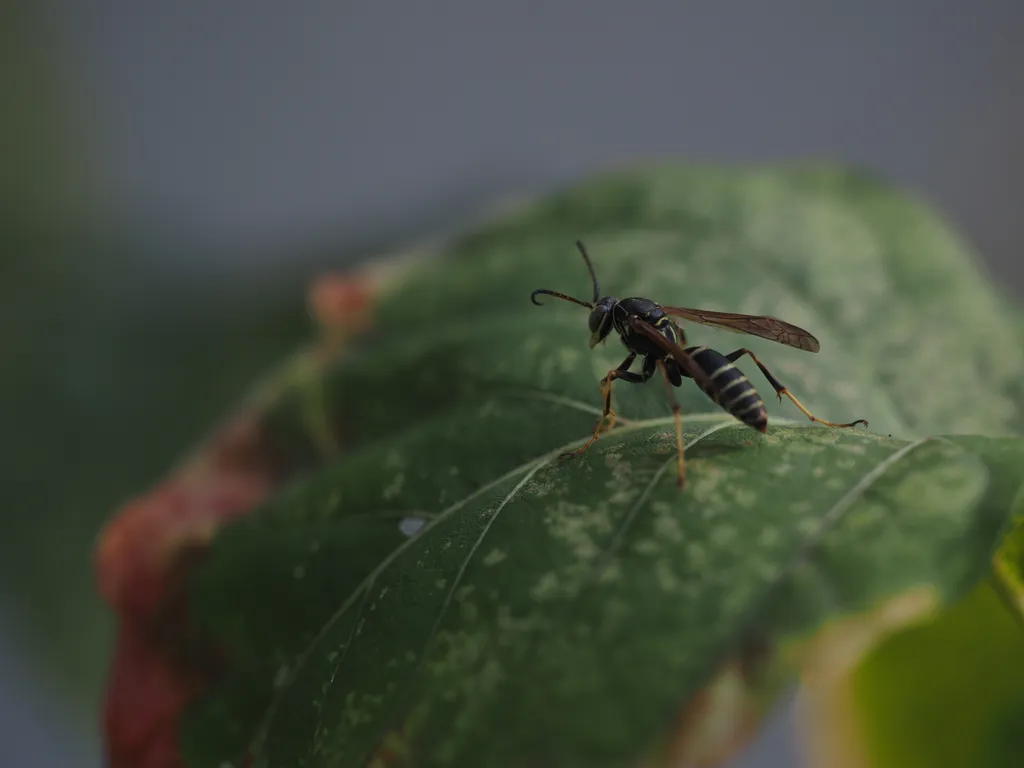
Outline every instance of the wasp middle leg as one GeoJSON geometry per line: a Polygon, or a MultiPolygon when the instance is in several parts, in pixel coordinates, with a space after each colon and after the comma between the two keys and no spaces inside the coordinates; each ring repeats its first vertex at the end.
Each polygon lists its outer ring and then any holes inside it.
{"type": "Polygon", "coordinates": [[[607,429],[611,429],[615,419],[615,415],[611,407],[611,387],[614,380],[619,379],[631,383],[644,383],[652,377],[656,368],[651,358],[645,358],[643,372],[639,374],[628,371],[637,355],[631,352],[618,368],[611,370],[600,382],[603,404],[602,415],[590,439],[583,446],[578,449],[560,454],[560,458],[575,456],[583,452],[593,444],[598,438],[607,419],[608,421],[607,429]]]}
{"type": "MultiPolygon", "coordinates": [[[[661,369],[666,390],[674,417],[677,454],[677,485],[681,491],[685,481],[685,468],[684,447],[682,435],[682,427],[681,410],[673,391],[674,382],[664,361],[658,360],[657,365],[661,369]]],[[[679,378],[677,373],[676,379],[678,383],[679,378]]]]}
{"type": "Polygon", "coordinates": [[[744,355],[748,355],[757,366],[776,392],[780,402],[783,396],[787,397],[799,410],[813,422],[820,423],[826,426],[836,428],[849,428],[861,424],[867,426],[868,422],[862,418],[849,423],[835,423],[816,417],[793,395],[774,376],[758,359],[749,349],[742,348],[725,356],[731,362],[735,362],[744,355]]]}

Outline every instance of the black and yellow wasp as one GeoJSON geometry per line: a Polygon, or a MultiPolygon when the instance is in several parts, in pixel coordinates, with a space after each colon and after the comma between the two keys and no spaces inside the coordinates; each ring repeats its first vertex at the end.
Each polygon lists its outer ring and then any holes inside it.
{"type": "Polygon", "coordinates": [[[531,295],[532,303],[539,305],[537,295],[549,295],[589,308],[590,348],[602,343],[614,328],[628,352],[626,359],[600,381],[603,404],[602,416],[591,438],[579,449],[562,455],[573,456],[585,451],[598,437],[604,427],[610,430],[616,420],[611,405],[611,384],[616,379],[632,383],[646,383],[660,368],[675,418],[678,463],[677,484],[683,488],[685,472],[680,410],[671,389],[682,385],[683,378],[691,378],[711,400],[745,424],[763,433],[767,430],[768,418],[764,403],[754,387],[734,364],[741,356],[748,355],[771,384],[780,400],[785,396],[812,421],[836,428],[847,428],[868,422],[862,419],[841,424],[816,418],[784,387],[750,350],[743,348],[725,355],[705,346],[684,347],[686,342],[683,330],[672,320],[673,316],[720,329],[756,336],[813,353],[819,352],[819,342],[807,331],[776,318],[660,305],[646,298],[634,297],[619,299],[612,296],[601,297],[597,278],[584,244],[577,240],[577,246],[586,264],[593,283],[593,299],[589,303],[549,289],[536,289],[531,295]],[[638,374],[629,370],[638,355],[643,358],[642,372],[638,374]]]}

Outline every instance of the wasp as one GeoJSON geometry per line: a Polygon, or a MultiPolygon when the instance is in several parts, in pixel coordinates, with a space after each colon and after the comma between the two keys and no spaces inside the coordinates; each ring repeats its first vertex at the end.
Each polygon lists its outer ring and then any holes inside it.
{"type": "Polygon", "coordinates": [[[764,402],[752,384],[734,364],[745,355],[751,359],[774,389],[780,401],[786,396],[810,421],[834,428],[850,428],[868,421],[861,419],[848,423],[836,423],[815,417],[769,370],[749,349],[742,348],[725,355],[706,346],[687,346],[684,331],[672,318],[677,317],[706,326],[759,337],[813,353],[821,349],[818,340],[807,331],[776,318],[661,305],[642,297],[617,298],[613,296],[602,296],[594,269],[584,244],[578,240],[576,244],[592,279],[593,299],[588,302],[548,289],[536,289],[531,295],[531,301],[540,307],[537,295],[548,295],[589,308],[590,349],[604,341],[614,329],[628,353],[622,363],[600,380],[603,413],[590,439],[579,449],[561,454],[563,458],[575,456],[587,450],[598,438],[601,432],[611,429],[615,421],[611,397],[612,382],[618,380],[637,384],[646,383],[660,370],[674,417],[677,452],[677,484],[681,490],[686,482],[681,412],[672,388],[681,386],[684,378],[692,379],[711,400],[741,422],[763,433],[767,430],[768,418],[764,402]],[[641,373],[629,371],[638,356],[642,358],[641,373]]]}

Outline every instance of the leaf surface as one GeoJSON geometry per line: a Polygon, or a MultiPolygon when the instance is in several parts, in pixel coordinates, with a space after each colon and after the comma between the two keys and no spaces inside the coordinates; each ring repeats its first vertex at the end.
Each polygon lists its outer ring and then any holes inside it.
{"type": "MultiPolygon", "coordinates": [[[[372,333],[342,357],[273,403],[263,424],[277,441],[316,449],[317,436],[344,422],[349,449],[219,534],[190,587],[191,611],[231,657],[230,672],[193,712],[183,735],[185,755],[196,766],[252,758],[255,765],[360,766],[372,757],[396,765],[620,765],[693,756],[688,706],[729,669],[745,686],[763,678],[763,663],[804,659],[815,637],[849,616],[877,615],[885,632],[929,614],[969,589],[984,573],[1010,511],[993,489],[1009,485],[1014,463],[989,459],[1004,449],[997,439],[927,438],[945,432],[1010,432],[1021,423],[1017,379],[1023,368],[1014,314],[993,295],[951,234],[921,207],[859,176],[831,171],[670,169],[614,176],[553,196],[467,235],[408,269],[380,300],[372,333]],[[786,419],[795,409],[771,402],[769,433],[763,437],[723,414],[692,385],[681,390],[689,484],[681,496],[674,485],[674,435],[661,384],[615,386],[619,426],[575,461],[552,461],[590,436],[600,405],[596,381],[625,356],[617,341],[588,352],[584,309],[552,299],[540,309],[528,303],[531,290],[541,286],[589,298],[588,276],[571,243],[585,240],[605,292],[711,309],[775,315],[811,331],[822,343],[819,355],[687,326],[690,342],[749,347],[814,413],[832,420],[870,419],[872,430],[833,431],[786,419]],[[964,392],[983,393],[970,408],[962,407],[964,392]]],[[[746,357],[738,363],[762,392],[770,391],[746,357]]],[[[735,735],[729,728],[708,754],[735,735]]]]}
{"type": "Polygon", "coordinates": [[[1024,510],[1024,486],[1018,468],[1024,464],[1024,445],[1017,439],[991,440],[957,436],[955,442],[980,456],[990,470],[985,506],[999,517],[1004,509],[1011,522],[995,556],[992,575],[948,609],[866,648],[861,660],[825,680],[810,681],[808,693],[814,702],[810,745],[816,764],[844,768],[941,765],[953,768],[1012,766],[1019,762],[1021,742],[1017,725],[1024,710],[1024,675],[1018,662],[1024,649],[1020,579],[1020,520],[1024,510]]]}

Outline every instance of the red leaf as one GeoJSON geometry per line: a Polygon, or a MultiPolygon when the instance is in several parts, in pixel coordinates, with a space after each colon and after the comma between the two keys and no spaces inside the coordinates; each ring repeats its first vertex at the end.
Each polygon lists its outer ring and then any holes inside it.
{"type": "Polygon", "coordinates": [[[107,527],[100,539],[96,564],[100,592],[118,614],[117,642],[107,691],[104,724],[110,768],[172,768],[181,764],[177,755],[178,721],[187,703],[211,681],[217,670],[215,650],[194,635],[188,624],[185,588],[186,576],[220,526],[248,510],[264,498],[270,486],[262,477],[229,476],[209,478],[205,485],[191,485],[174,478],[143,498],[129,503],[107,527]]]}
{"type": "MultiPolygon", "coordinates": [[[[182,764],[178,749],[179,725],[186,706],[213,682],[226,660],[189,625],[185,587],[187,577],[219,529],[263,501],[286,477],[260,425],[260,416],[280,392],[270,392],[251,404],[215,433],[192,459],[152,491],[126,504],[103,530],[98,543],[95,564],[99,592],[117,614],[118,628],[105,699],[104,727],[109,768],[179,768],[182,764]]],[[[328,334],[312,358],[326,363],[340,339],[368,327],[371,299],[388,275],[374,270],[351,277],[329,277],[320,279],[310,291],[310,306],[328,334]]]]}

